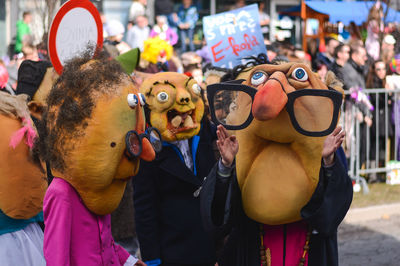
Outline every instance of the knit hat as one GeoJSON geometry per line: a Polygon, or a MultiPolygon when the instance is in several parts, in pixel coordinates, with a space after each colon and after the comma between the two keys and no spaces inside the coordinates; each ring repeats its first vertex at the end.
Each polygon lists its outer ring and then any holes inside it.
{"type": "Polygon", "coordinates": [[[112,37],[112,36],[116,36],[125,32],[125,29],[122,23],[117,20],[111,20],[107,22],[105,26],[105,31],[107,32],[107,36],[112,37]]]}
{"type": "Polygon", "coordinates": [[[16,94],[27,94],[32,98],[38,89],[41,83],[48,68],[52,66],[49,61],[38,61],[25,60],[21,64],[18,70],[18,74],[16,94]]]}

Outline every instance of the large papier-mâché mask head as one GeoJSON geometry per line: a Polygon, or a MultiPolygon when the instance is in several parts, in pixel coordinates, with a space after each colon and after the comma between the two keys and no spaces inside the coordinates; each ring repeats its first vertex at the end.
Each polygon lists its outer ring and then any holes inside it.
{"type": "Polygon", "coordinates": [[[1,93],[0,100],[0,127],[2,134],[0,141],[0,153],[2,157],[0,161],[0,209],[8,216],[17,219],[28,219],[38,214],[43,208],[43,199],[48,185],[44,162],[40,162],[35,153],[35,149],[34,140],[39,138],[30,115],[35,118],[39,119],[45,105],[45,100],[57,76],[54,71],[49,62],[45,61],[36,62],[28,60],[24,60],[18,70],[18,84],[16,92],[17,96],[1,93]],[[28,104],[28,97],[30,100],[28,104]]]}
{"type": "Polygon", "coordinates": [[[147,104],[150,111],[150,121],[151,125],[159,130],[164,141],[172,141],[188,139],[198,134],[200,127],[200,122],[204,113],[204,103],[201,94],[201,88],[194,79],[182,74],[171,72],[156,73],[143,82],[139,91],[145,95],[147,104]]]}
{"type": "Polygon", "coordinates": [[[0,140],[0,210],[8,216],[15,219],[28,219],[38,214],[42,209],[43,200],[47,186],[46,174],[39,161],[34,158],[32,151],[33,138],[37,138],[37,132],[29,115],[29,111],[27,105],[27,95],[23,95],[13,96],[0,91],[0,127],[2,136],[0,140]]]}
{"type": "MultiPolygon", "coordinates": [[[[90,55],[70,61],[48,96],[48,111],[44,115],[46,139],[44,143],[46,153],[44,157],[50,162],[52,168],[59,176],[67,181],[76,189],[87,208],[95,214],[102,215],[111,213],[118,205],[122,197],[127,181],[137,173],[139,165],[139,157],[133,158],[128,156],[125,138],[128,132],[134,130],[140,134],[145,131],[144,104],[144,97],[138,93],[137,84],[125,73],[117,62],[108,60],[105,56],[89,61],[90,55]]],[[[145,160],[152,160],[155,156],[154,150],[148,140],[144,138],[142,142],[142,151],[140,157],[145,160]]]]}
{"type": "Polygon", "coordinates": [[[237,178],[241,191],[244,210],[249,217],[258,222],[273,225],[293,222],[301,219],[300,212],[310,199],[318,183],[321,165],[322,149],[325,136],[331,133],[336,126],[342,99],[342,90],[341,85],[334,77],[333,73],[328,74],[326,84],[304,64],[298,63],[283,63],[281,64],[267,64],[255,66],[243,74],[240,78],[246,78],[241,82],[216,84],[208,87],[208,97],[213,118],[218,123],[224,124],[229,130],[234,130],[239,142],[240,148],[236,158],[237,178]]]}

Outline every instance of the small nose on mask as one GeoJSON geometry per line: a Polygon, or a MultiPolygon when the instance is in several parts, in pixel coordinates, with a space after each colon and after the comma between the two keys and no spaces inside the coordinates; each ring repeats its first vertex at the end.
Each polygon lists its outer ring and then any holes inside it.
{"type": "Polygon", "coordinates": [[[190,99],[187,97],[186,98],[182,98],[178,101],[182,104],[189,103],[190,99]]]}

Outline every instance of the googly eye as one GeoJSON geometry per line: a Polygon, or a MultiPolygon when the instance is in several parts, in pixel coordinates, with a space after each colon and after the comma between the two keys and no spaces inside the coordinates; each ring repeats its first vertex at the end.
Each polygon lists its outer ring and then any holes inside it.
{"type": "Polygon", "coordinates": [[[157,94],[157,100],[162,103],[167,102],[169,98],[168,94],[165,92],[161,92],[157,94]]]}
{"type": "Polygon", "coordinates": [[[251,79],[251,83],[252,85],[257,86],[263,83],[264,83],[267,78],[266,74],[263,72],[256,72],[252,75],[251,79]]]}
{"type": "Polygon", "coordinates": [[[137,105],[139,101],[137,96],[134,94],[128,94],[127,96],[127,100],[128,104],[131,108],[135,108],[137,105]]]}
{"type": "Polygon", "coordinates": [[[193,92],[197,95],[200,95],[201,93],[201,87],[196,83],[197,84],[193,84],[192,88],[193,92]]]}
{"type": "Polygon", "coordinates": [[[292,73],[292,77],[297,80],[300,81],[304,81],[308,80],[308,75],[305,69],[304,69],[300,67],[295,69],[294,70],[292,73]]]}
{"type": "Polygon", "coordinates": [[[146,103],[146,100],[144,95],[141,93],[139,93],[139,97],[140,103],[143,107],[146,103]]]}

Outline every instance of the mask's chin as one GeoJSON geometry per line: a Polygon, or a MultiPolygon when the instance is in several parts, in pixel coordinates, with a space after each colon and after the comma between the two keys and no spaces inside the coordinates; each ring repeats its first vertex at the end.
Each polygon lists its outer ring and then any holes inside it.
{"type": "Polygon", "coordinates": [[[120,163],[118,167],[117,172],[114,178],[113,182],[116,181],[122,181],[126,182],[127,181],[133,176],[137,174],[139,167],[140,161],[139,157],[134,158],[130,158],[125,154],[124,154],[120,163]]]}
{"type": "Polygon", "coordinates": [[[109,214],[115,210],[118,206],[123,196],[127,181],[125,180],[114,179],[109,186],[101,190],[86,191],[81,193],[80,194],[83,200],[85,205],[89,210],[98,215],[104,215],[109,214]]]}

